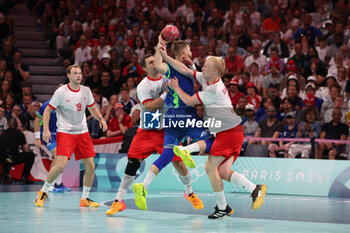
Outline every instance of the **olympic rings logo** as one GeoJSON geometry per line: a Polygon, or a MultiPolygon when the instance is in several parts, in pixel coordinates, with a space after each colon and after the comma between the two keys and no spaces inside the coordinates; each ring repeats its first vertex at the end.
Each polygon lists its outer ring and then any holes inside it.
{"type": "MultiPolygon", "coordinates": [[[[194,168],[190,170],[191,182],[195,182],[206,173],[205,170],[205,165],[203,164],[199,164],[194,168]]],[[[180,181],[179,176],[175,168],[173,166],[172,174],[176,177],[179,182],[181,182],[181,179],[180,181]]]]}

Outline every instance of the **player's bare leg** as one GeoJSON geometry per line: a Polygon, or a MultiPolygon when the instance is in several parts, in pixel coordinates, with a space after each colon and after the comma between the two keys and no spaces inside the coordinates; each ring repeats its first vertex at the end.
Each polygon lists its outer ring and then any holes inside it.
{"type": "Polygon", "coordinates": [[[61,174],[68,161],[68,157],[64,156],[57,156],[57,160],[53,167],[51,167],[47,177],[44,184],[42,188],[38,193],[36,198],[35,203],[38,207],[42,207],[44,205],[45,199],[49,190],[51,185],[52,185],[59,174],[61,174]]]}
{"type": "Polygon", "coordinates": [[[179,178],[183,184],[185,189],[184,196],[191,204],[195,209],[202,209],[204,206],[202,202],[193,191],[191,183],[191,176],[186,166],[183,161],[172,161],[172,163],[174,167],[177,171],[179,175],[179,178]]]}
{"type": "Polygon", "coordinates": [[[99,203],[95,202],[88,198],[93,182],[94,178],[95,168],[94,158],[92,157],[93,158],[82,159],[85,169],[83,180],[83,189],[82,196],[80,202],[80,207],[90,207],[88,206],[95,207],[99,207],[99,203]]]}
{"type": "Polygon", "coordinates": [[[208,216],[209,219],[220,219],[230,215],[233,214],[234,210],[230,208],[226,201],[223,189],[223,186],[222,179],[219,172],[219,167],[221,163],[225,160],[225,157],[219,156],[212,156],[210,154],[206,163],[205,169],[207,173],[214,193],[216,200],[217,205],[215,208],[215,212],[208,216]]]}

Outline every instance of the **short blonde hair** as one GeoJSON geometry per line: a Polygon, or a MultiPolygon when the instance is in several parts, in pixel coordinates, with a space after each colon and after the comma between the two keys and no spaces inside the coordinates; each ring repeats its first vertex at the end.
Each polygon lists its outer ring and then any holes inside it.
{"type": "Polygon", "coordinates": [[[69,74],[70,74],[71,69],[75,68],[79,68],[80,70],[80,66],[76,64],[70,66],[66,69],[66,73],[69,74]]]}
{"type": "Polygon", "coordinates": [[[212,62],[212,65],[213,63],[215,69],[217,70],[218,74],[220,77],[224,75],[225,74],[225,70],[226,68],[225,63],[222,57],[216,56],[209,56],[206,58],[206,62],[212,62]]]}
{"type": "Polygon", "coordinates": [[[177,40],[179,41],[174,41],[172,44],[172,48],[171,46],[172,51],[175,56],[179,56],[184,49],[188,46],[190,45],[185,41],[183,40],[177,40]]]}

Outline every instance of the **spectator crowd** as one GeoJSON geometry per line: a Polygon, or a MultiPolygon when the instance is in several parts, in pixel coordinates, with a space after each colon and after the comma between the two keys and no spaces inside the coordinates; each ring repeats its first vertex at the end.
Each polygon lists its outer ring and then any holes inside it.
{"type": "MultiPolygon", "coordinates": [[[[191,46],[192,58],[197,70],[201,71],[207,55],[222,56],[226,65],[226,74],[222,77],[236,113],[242,117],[242,123],[246,136],[273,138],[314,138],[347,140],[349,136],[350,118],[350,2],[345,0],[270,0],[232,1],[226,4],[220,1],[164,0],[121,0],[59,1],[29,0],[28,5],[43,28],[52,52],[58,54],[57,62],[61,62],[64,67],[74,64],[81,66],[83,75],[83,84],[91,88],[96,104],[108,123],[108,129],[105,134],[99,130],[98,121],[87,115],[87,121],[92,138],[113,137],[126,134],[129,129],[137,128],[140,121],[140,105],[137,97],[136,86],[146,76],[142,66],[142,61],[145,56],[153,53],[161,30],[168,24],[176,25],[180,32],[179,39],[185,40],[191,46]]],[[[14,18],[5,11],[0,16],[1,47],[0,56],[0,132],[7,129],[7,118],[18,118],[22,123],[23,130],[33,131],[33,121],[40,106],[32,92],[29,66],[22,62],[23,53],[16,48],[16,35],[13,28],[14,18]]],[[[314,149],[310,142],[282,141],[267,141],[248,140],[244,145],[257,146],[265,146],[269,157],[350,159],[348,144],[320,142],[314,149]]],[[[195,88],[200,91],[200,86],[196,82],[195,88]]]]}

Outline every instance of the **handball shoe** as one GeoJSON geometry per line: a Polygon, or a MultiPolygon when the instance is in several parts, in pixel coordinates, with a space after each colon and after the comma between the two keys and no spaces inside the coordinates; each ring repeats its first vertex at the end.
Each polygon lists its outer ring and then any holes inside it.
{"type": "Polygon", "coordinates": [[[35,200],[35,202],[36,206],[41,207],[44,205],[45,200],[47,197],[47,193],[43,192],[44,191],[39,191],[35,200]]]}
{"type": "Polygon", "coordinates": [[[264,184],[260,185],[256,185],[256,187],[252,193],[251,195],[252,199],[252,203],[251,207],[254,211],[255,210],[259,209],[264,202],[264,198],[266,194],[267,188],[268,187],[264,184]]]}
{"type": "Polygon", "coordinates": [[[192,204],[193,208],[198,209],[198,210],[203,208],[204,207],[202,201],[193,193],[189,194],[187,197],[186,192],[184,192],[184,197],[192,204]]]}
{"type": "Polygon", "coordinates": [[[63,193],[61,192],[69,191],[67,192],[71,191],[71,189],[63,185],[65,184],[62,183],[58,185],[56,184],[55,184],[52,190],[52,192],[59,193],[63,193]]]}
{"type": "Polygon", "coordinates": [[[135,195],[135,203],[137,207],[141,210],[147,210],[147,206],[146,197],[147,191],[144,187],[143,183],[135,183],[133,186],[133,191],[135,195]]]}
{"type": "Polygon", "coordinates": [[[173,152],[182,159],[182,160],[187,167],[192,168],[196,167],[196,165],[194,161],[191,156],[189,151],[185,149],[181,146],[174,146],[173,148],[173,152]]]}
{"type": "Polygon", "coordinates": [[[84,198],[86,199],[81,199],[80,202],[79,206],[82,207],[98,207],[100,206],[99,203],[96,202],[88,198],[84,198]]]}
{"type": "Polygon", "coordinates": [[[118,212],[122,211],[126,209],[126,206],[123,199],[122,203],[117,200],[115,200],[112,204],[109,210],[107,210],[105,214],[108,215],[112,215],[118,212]]]}
{"type": "Polygon", "coordinates": [[[211,214],[207,217],[210,219],[221,219],[228,216],[232,215],[234,211],[231,207],[228,206],[230,205],[227,205],[225,210],[220,210],[216,205],[214,213],[211,214]]]}

